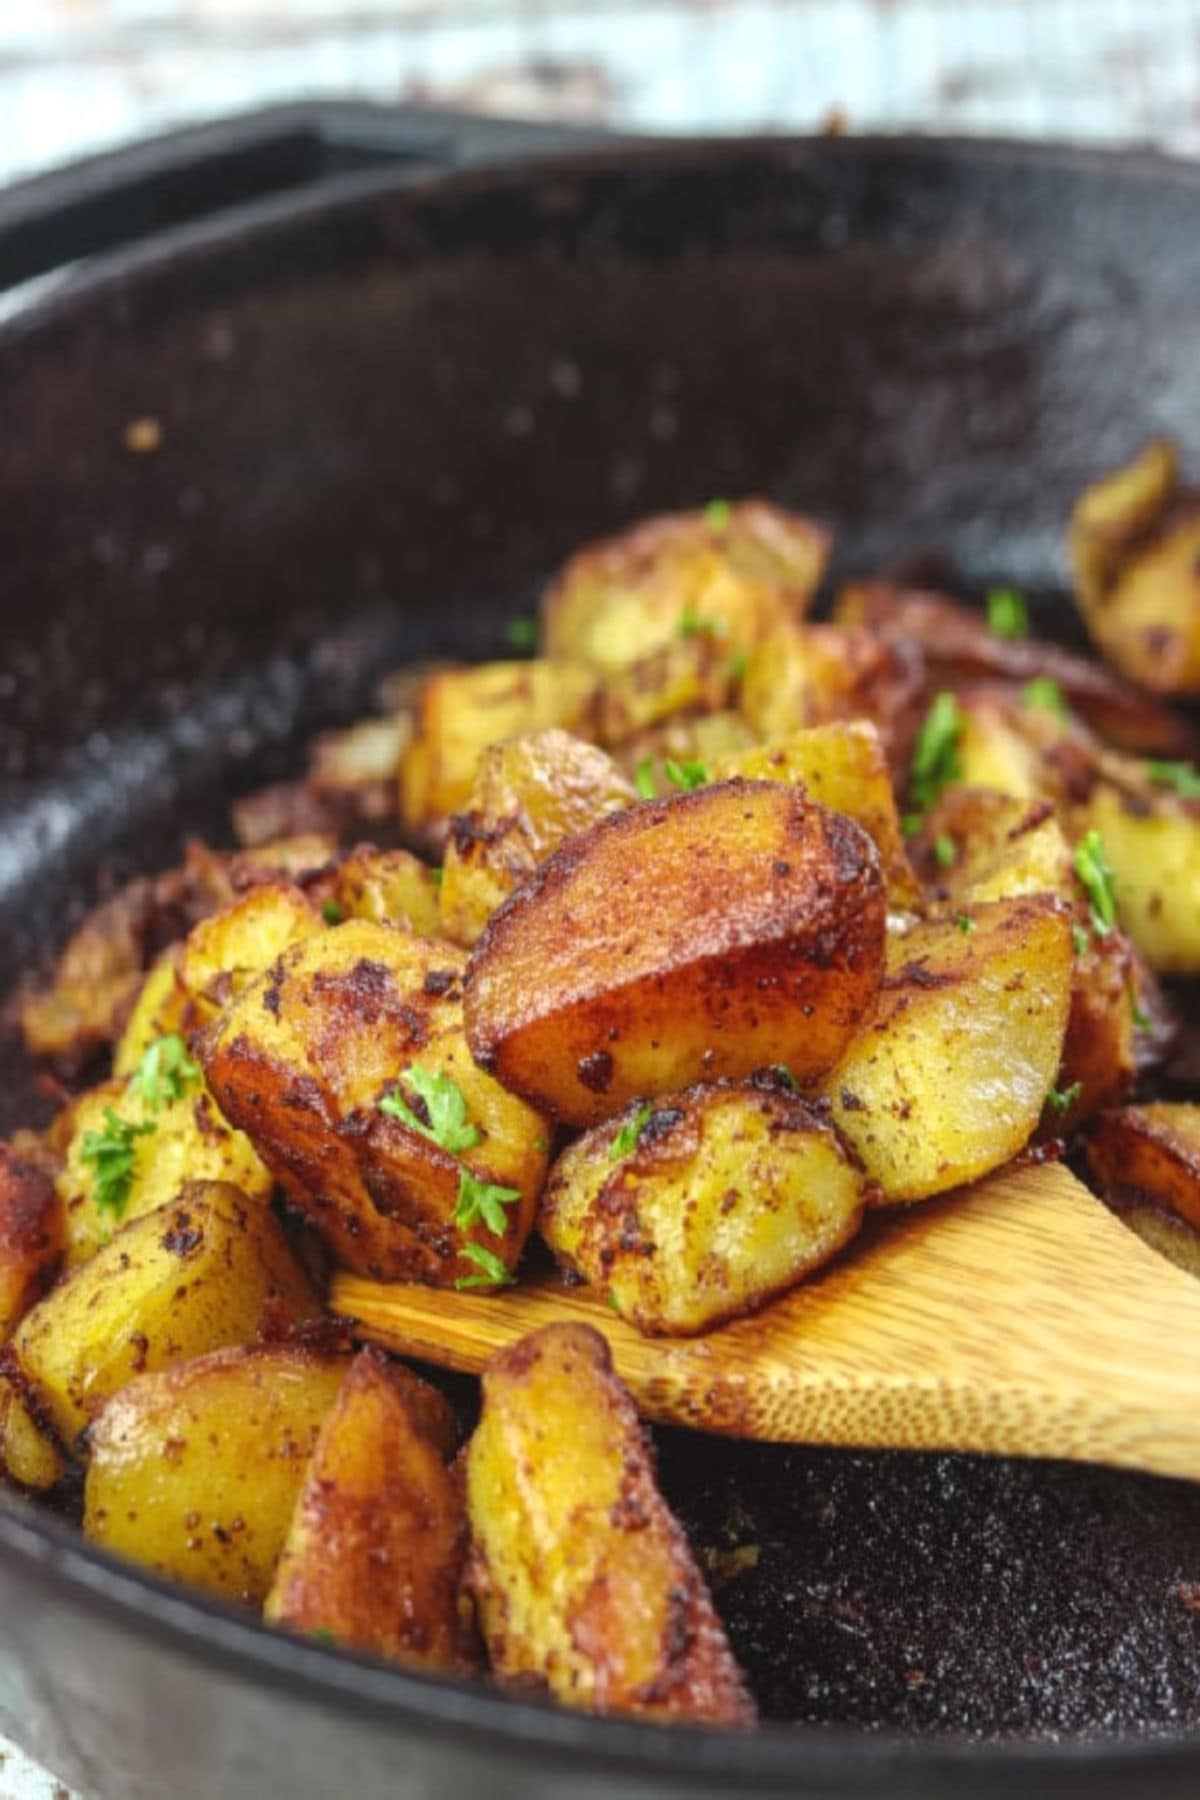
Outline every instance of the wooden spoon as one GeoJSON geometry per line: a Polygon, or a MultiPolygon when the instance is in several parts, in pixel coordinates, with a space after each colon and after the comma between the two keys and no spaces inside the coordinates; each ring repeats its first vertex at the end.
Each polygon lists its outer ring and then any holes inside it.
{"type": "Polygon", "coordinates": [[[759,1313],[694,1339],[645,1338],[618,1318],[592,1290],[566,1287],[551,1276],[488,1296],[404,1285],[383,1285],[343,1273],[334,1282],[332,1304],[369,1339],[434,1364],[477,1373],[496,1351],[537,1326],[560,1319],[586,1320],[608,1337],[616,1366],[643,1414],[653,1420],[768,1441],[967,1451],[1073,1459],[1200,1479],[1200,1284],[1150,1251],[1060,1165],[1011,1168],[953,1196],[872,1221],[857,1246],[827,1270],[759,1313]]]}

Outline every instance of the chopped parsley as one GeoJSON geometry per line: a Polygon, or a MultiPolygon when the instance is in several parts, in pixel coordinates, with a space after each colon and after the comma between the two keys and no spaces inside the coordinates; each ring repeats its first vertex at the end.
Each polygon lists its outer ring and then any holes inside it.
{"type": "Polygon", "coordinates": [[[748,664],[748,654],[744,648],[740,648],[731,655],[728,667],[728,677],[732,682],[739,683],[744,679],[748,664]]]}
{"type": "Polygon", "coordinates": [[[1087,832],[1076,849],[1074,857],[1074,869],[1088,897],[1092,927],[1098,936],[1105,937],[1114,929],[1117,919],[1113,872],[1106,859],[1103,840],[1099,832],[1093,828],[1087,832]]]}
{"type": "Polygon", "coordinates": [[[610,1148],[610,1159],[615,1161],[631,1153],[636,1147],[644,1129],[654,1110],[651,1105],[647,1104],[639,1108],[633,1116],[625,1122],[614,1136],[610,1148]]]}
{"type": "Polygon", "coordinates": [[[1069,710],[1058,682],[1048,676],[1038,676],[1027,683],[1022,692],[1024,706],[1045,709],[1064,721],[1069,717],[1069,710]]]}
{"type": "Polygon", "coordinates": [[[1200,773],[1190,763],[1150,760],[1145,763],[1145,771],[1150,780],[1159,785],[1171,787],[1183,798],[1200,798],[1200,773]]]}
{"type": "Polygon", "coordinates": [[[397,1092],[386,1093],[379,1101],[379,1109],[453,1154],[472,1148],[481,1141],[481,1132],[469,1118],[465,1096],[460,1087],[451,1077],[436,1071],[430,1071],[414,1063],[399,1078],[421,1104],[425,1114],[424,1118],[397,1092]]]}
{"type": "Polygon", "coordinates": [[[321,906],[322,917],[326,924],[334,927],[344,921],[344,914],[341,907],[333,899],[326,899],[321,906]]]}
{"type": "Polygon", "coordinates": [[[461,1250],[461,1256],[479,1268],[479,1274],[460,1277],[454,1282],[457,1290],[482,1289],[492,1289],[513,1284],[513,1277],[499,1256],[483,1247],[473,1243],[466,1243],[461,1250]]]}
{"type": "Polygon", "coordinates": [[[136,1123],[120,1118],[111,1106],[104,1109],[104,1129],[85,1131],[80,1150],[81,1161],[93,1171],[95,1179],[95,1202],[98,1211],[111,1213],[118,1219],[123,1218],[129,1200],[135,1168],[136,1141],[154,1132],[156,1127],[152,1120],[136,1123]]]}
{"type": "Polygon", "coordinates": [[[676,629],[678,638],[705,636],[720,638],[728,635],[729,629],[727,621],[719,618],[708,618],[698,614],[688,605],[680,616],[676,629]]]}
{"type": "Polygon", "coordinates": [[[510,619],[505,626],[505,639],[509,647],[517,651],[528,652],[536,648],[538,637],[538,627],[536,619],[531,616],[517,616],[510,619]]]}
{"type": "Polygon", "coordinates": [[[957,917],[956,922],[957,929],[964,935],[968,935],[976,929],[976,921],[967,914],[962,914],[957,917]]]}
{"type": "Polygon", "coordinates": [[[1053,1111],[1061,1113],[1067,1111],[1078,1099],[1083,1091],[1083,1081],[1076,1081],[1065,1089],[1051,1088],[1047,1096],[1047,1104],[1053,1111]]]}
{"type": "Polygon", "coordinates": [[[668,780],[682,792],[691,792],[703,786],[711,780],[710,772],[706,764],[701,761],[677,761],[673,759],[666,759],[663,764],[663,771],[668,780]]]}
{"type": "Polygon", "coordinates": [[[504,1208],[520,1198],[518,1190],[482,1181],[464,1167],[460,1171],[460,1181],[458,1198],[451,1221],[465,1231],[481,1219],[487,1229],[497,1236],[503,1236],[507,1228],[507,1217],[504,1208]]]}
{"type": "Polygon", "coordinates": [[[658,795],[654,775],[653,758],[645,757],[637,763],[634,774],[634,785],[640,797],[644,799],[654,799],[658,795]]]}
{"type": "Polygon", "coordinates": [[[703,510],[704,523],[710,530],[719,531],[727,529],[732,520],[732,507],[729,501],[717,498],[709,501],[703,510]]]}
{"type": "Polygon", "coordinates": [[[991,590],[986,597],[986,605],[988,629],[996,637],[1008,640],[1024,638],[1028,632],[1028,611],[1025,599],[1016,589],[1002,587],[991,590]]]}
{"type": "Polygon", "coordinates": [[[799,1093],[799,1085],[791,1071],[785,1064],[779,1063],[769,1066],[769,1072],[783,1088],[792,1093],[799,1093]]]}
{"type": "Polygon", "coordinates": [[[435,867],[428,870],[430,879],[435,889],[441,889],[444,879],[444,867],[435,867]]]}
{"type": "Polygon", "coordinates": [[[199,1085],[202,1079],[201,1067],[189,1055],[186,1043],[179,1033],[171,1033],[160,1037],[148,1046],[142,1055],[130,1080],[129,1089],[155,1113],[163,1104],[181,1099],[189,1089],[199,1085]]]}
{"type": "Polygon", "coordinates": [[[936,837],[933,848],[935,859],[940,868],[947,869],[953,866],[957,858],[957,849],[953,839],[948,834],[942,833],[936,837]]]}
{"type": "Polygon", "coordinates": [[[1075,955],[1082,956],[1087,953],[1091,945],[1091,933],[1084,927],[1077,922],[1072,925],[1072,936],[1075,955]]]}
{"type": "Polygon", "coordinates": [[[311,1629],[309,1634],[313,1641],[328,1647],[336,1646],[338,1640],[335,1634],[329,1627],[319,1626],[311,1629]]]}
{"type": "Polygon", "coordinates": [[[909,790],[916,811],[922,815],[928,811],[944,787],[961,775],[962,767],[959,749],[964,721],[953,692],[941,691],[930,706],[916,742],[909,771],[909,790]]]}
{"type": "Polygon", "coordinates": [[[1144,1011],[1139,1002],[1137,992],[1134,988],[1129,988],[1129,1000],[1132,1019],[1135,1029],[1145,1031],[1153,1030],[1153,1023],[1148,1014],[1144,1011]]]}

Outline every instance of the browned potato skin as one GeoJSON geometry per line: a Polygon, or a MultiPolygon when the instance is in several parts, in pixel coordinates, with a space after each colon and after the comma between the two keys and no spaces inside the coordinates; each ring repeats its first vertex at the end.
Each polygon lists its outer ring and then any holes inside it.
{"type": "Polygon", "coordinates": [[[165,1371],[138,1376],[111,1399],[90,1428],[91,1459],[85,1488],[84,1533],[91,1541],[163,1575],[257,1607],[266,1599],[319,1430],[348,1374],[350,1358],[286,1343],[217,1350],[165,1371]]]}
{"type": "Polygon", "coordinates": [[[1106,1112],[1094,1123],[1087,1146],[1088,1165],[1106,1194],[1114,1199],[1142,1196],[1200,1231],[1200,1106],[1184,1103],[1161,1102],[1106,1112]]]}
{"type": "Polygon", "coordinates": [[[932,898],[952,910],[978,902],[1012,898],[1045,891],[1073,901],[1077,892],[1072,869],[1070,850],[1049,800],[1026,800],[990,789],[955,785],[940,795],[912,843],[912,853],[931,890],[932,898]],[[954,851],[954,860],[943,867],[934,848],[948,840],[954,851]]]}
{"type": "Polygon", "coordinates": [[[19,1157],[8,1144],[0,1143],[0,1343],[8,1340],[26,1312],[51,1284],[63,1250],[63,1207],[52,1180],[43,1169],[19,1157]]]}
{"type": "Polygon", "coordinates": [[[493,1670],[503,1683],[543,1684],[560,1702],[587,1710],[741,1726],[754,1723],[754,1709],[683,1533],[658,1492],[649,1448],[628,1395],[614,1374],[606,1339],[587,1325],[546,1326],[495,1356],[483,1376],[483,1415],[464,1456],[472,1541],[470,1577],[493,1670]]]}
{"type": "Polygon", "coordinates": [[[468,1543],[462,1489],[445,1465],[441,1445],[453,1432],[453,1414],[438,1392],[371,1349],[357,1355],[319,1432],[265,1610],[266,1620],[296,1632],[330,1634],[339,1645],[432,1670],[465,1670],[471,1666],[471,1645],[458,1597],[468,1543]],[[430,1414],[440,1414],[438,1441],[425,1429],[430,1414]]]}
{"type": "Polygon", "coordinates": [[[311,896],[320,907],[330,903],[330,918],[336,923],[338,916],[369,919],[407,929],[421,936],[435,936],[439,930],[439,895],[431,868],[411,853],[403,849],[381,850],[367,844],[358,846],[332,869],[326,878],[310,887],[311,896]]]}
{"type": "Polygon", "coordinates": [[[780,626],[750,651],[741,685],[740,708],[759,739],[766,742],[781,739],[802,728],[865,718],[875,725],[883,742],[889,765],[897,775],[907,769],[912,746],[926,709],[926,671],[919,648],[906,641],[887,642],[872,630],[821,623],[780,626]]]}
{"type": "Polygon", "coordinates": [[[573,1125],[593,1125],[634,1099],[670,1093],[699,1079],[745,1075],[774,1061],[785,1063],[801,1084],[816,1077],[840,1055],[875,998],[882,973],[886,900],[878,853],[865,831],[843,816],[810,804],[799,788],[737,780],[639,806],[601,822],[557,851],[493,918],[471,957],[466,984],[466,1029],[475,1060],[510,1089],[573,1125]]]}
{"type": "Polygon", "coordinates": [[[446,1285],[478,1271],[460,1255],[465,1241],[481,1242],[510,1268],[515,1265],[532,1224],[549,1152],[543,1120],[473,1064],[463,1033],[461,983],[466,958],[460,948],[369,921],[350,920],[289,951],[221,1016],[200,1049],[208,1081],[224,1115],[246,1132],[259,1154],[342,1263],[374,1278],[416,1280],[446,1285]],[[413,1062],[453,1078],[463,1091],[471,1118],[486,1136],[459,1159],[377,1107],[381,1097],[413,1062]],[[495,1238],[479,1221],[464,1233],[452,1222],[463,1165],[483,1180],[519,1190],[520,1200],[506,1207],[507,1233],[495,1238]]]}
{"type": "Polygon", "coordinates": [[[1123,933],[1115,930],[1103,938],[1091,932],[1088,948],[1075,956],[1069,1014],[1057,1089],[1063,1094],[1079,1084],[1082,1090],[1066,1109],[1047,1108],[1043,1116],[1042,1132],[1064,1137],[1103,1108],[1118,1105],[1132,1089],[1137,1074],[1133,1009],[1136,990],[1132,946],[1123,933]]]}
{"type": "Polygon", "coordinates": [[[269,965],[287,946],[317,935],[325,928],[319,911],[296,884],[282,878],[260,881],[195,926],[183,946],[178,979],[198,1017],[208,1022],[269,965]]]}

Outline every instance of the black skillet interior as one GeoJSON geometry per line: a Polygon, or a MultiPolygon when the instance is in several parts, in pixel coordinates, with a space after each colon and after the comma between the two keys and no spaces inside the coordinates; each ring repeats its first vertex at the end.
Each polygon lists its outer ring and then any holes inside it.
{"type": "MultiPolygon", "coordinates": [[[[105,880],[172,861],[188,831],[226,839],[228,797],[292,767],[305,733],[360,709],[380,672],[409,656],[492,653],[555,560],[583,539],[652,509],[759,491],[835,523],[840,568],[866,569],[919,547],[945,550],[969,589],[1003,578],[1060,607],[1062,520],[1077,488],[1152,431],[1170,431],[1200,468],[1200,175],[1144,156],[1117,159],[998,146],[839,141],[607,149],[570,164],[424,179],[415,170],[442,128],[339,111],[303,127],[210,134],[0,207],[0,269],[9,279],[100,243],[96,193],[141,248],[42,298],[0,332],[0,620],[0,991],[42,955],[105,880]],[[245,203],[229,217],[156,236],[156,227],[232,195],[245,203]],[[160,424],[158,452],[130,453],[124,429],[142,417],[160,424]],[[259,178],[296,192],[251,204],[259,178]]],[[[1200,1727],[1200,1493],[1179,1485],[1063,1466],[742,1446],[663,1434],[663,1481],[709,1563],[719,1604],[767,1716],[930,1733],[1051,1736],[1200,1727]]],[[[0,1069],[0,1128],[44,1106],[10,1053],[0,1069]]],[[[488,134],[468,162],[530,146],[488,134]]]]}

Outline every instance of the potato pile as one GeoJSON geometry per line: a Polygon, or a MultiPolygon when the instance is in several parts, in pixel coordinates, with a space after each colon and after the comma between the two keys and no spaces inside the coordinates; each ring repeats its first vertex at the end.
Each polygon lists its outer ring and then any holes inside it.
{"type": "Polygon", "coordinates": [[[871,1208],[906,1206],[978,1179],[1016,1157],[1078,1146],[1103,1194],[1149,1245],[1200,1275],[1200,1106],[1152,1097],[1177,1031],[1162,978],[1200,974],[1200,785],[1190,728],[1160,696],[1200,690],[1196,510],[1164,445],[1084,495],[1069,527],[1081,612],[1113,670],[1030,636],[1024,598],[996,589],[983,612],[881,579],[845,587],[826,622],[808,618],[831,546],[819,526],[757,500],[654,520],[572,558],[512,638],[536,654],[388,678],[382,717],[319,740],[307,776],[237,803],[237,852],[190,845],[182,868],[132,885],[88,918],[21,1010],[29,1050],[74,1091],[51,1127],[0,1147],[0,1457],[25,1489],[81,1495],[84,1532],[94,1541],[316,1639],[433,1670],[479,1671],[580,1707],[746,1726],[755,1713],[688,1544],[657,1488],[651,1451],[598,1332],[572,1324],[538,1331],[493,1360],[468,1442],[440,1392],[377,1349],[357,1350],[322,1304],[329,1268],[471,1291],[501,1307],[533,1235],[642,1333],[689,1336],[761,1307],[839,1254],[871,1208]]]}

